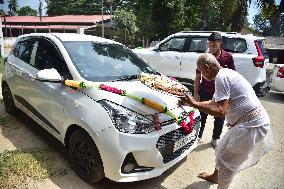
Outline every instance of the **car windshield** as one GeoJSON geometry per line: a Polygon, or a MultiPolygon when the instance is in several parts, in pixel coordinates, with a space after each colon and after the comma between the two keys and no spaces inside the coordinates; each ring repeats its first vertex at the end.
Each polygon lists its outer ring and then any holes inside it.
{"type": "Polygon", "coordinates": [[[142,72],[156,74],[158,74],[154,69],[141,59],[129,49],[122,45],[116,44],[102,43],[98,43],[90,41],[68,41],[63,43],[76,68],[82,77],[87,80],[97,82],[102,82],[120,80],[125,80],[136,79],[138,75],[142,72]]]}

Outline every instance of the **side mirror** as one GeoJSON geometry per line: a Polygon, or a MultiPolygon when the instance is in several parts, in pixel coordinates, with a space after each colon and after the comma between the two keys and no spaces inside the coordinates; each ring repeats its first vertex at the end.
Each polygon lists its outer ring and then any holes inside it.
{"type": "Polygon", "coordinates": [[[155,46],[153,50],[153,51],[158,52],[160,51],[160,46],[158,45],[159,46],[155,46]]]}
{"type": "Polygon", "coordinates": [[[37,73],[37,77],[36,78],[41,81],[54,82],[62,82],[62,78],[59,73],[58,73],[56,69],[52,68],[53,69],[47,69],[41,70],[37,73]]]}

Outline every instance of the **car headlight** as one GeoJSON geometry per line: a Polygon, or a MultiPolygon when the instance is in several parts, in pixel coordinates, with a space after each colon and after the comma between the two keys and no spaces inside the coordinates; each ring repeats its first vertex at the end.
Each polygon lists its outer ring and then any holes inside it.
{"type": "Polygon", "coordinates": [[[109,101],[103,100],[102,100],[98,102],[106,109],[116,128],[119,132],[127,133],[140,134],[150,133],[150,132],[154,131],[154,122],[149,119],[137,113],[126,108],[109,101]]]}

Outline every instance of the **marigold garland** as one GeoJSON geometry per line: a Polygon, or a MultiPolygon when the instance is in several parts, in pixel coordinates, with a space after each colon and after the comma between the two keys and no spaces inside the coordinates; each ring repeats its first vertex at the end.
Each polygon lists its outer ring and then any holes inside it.
{"type": "Polygon", "coordinates": [[[166,107],[148,98],[139,97],[131,94],[127,93],[127,91],[123,90],[103,84],[97,85],[90,83],[79,81],[69,80],[65,80],[65,85],[76,88],[82,88],[80,89],[89,88],[95,88],[101,90],[102,90],[116,94],[123,96],[127,96],[127,97],[139,102],[158,111],[166,114],[173,118],[177,124],[181,126],[183,130],[186,135],[191,133],[193,129],[194,123],[194,110],[190,111],[187,116],[189,120],[188,124],[185,120],[187,119],[180,116],[177,116],[166,107]]]}

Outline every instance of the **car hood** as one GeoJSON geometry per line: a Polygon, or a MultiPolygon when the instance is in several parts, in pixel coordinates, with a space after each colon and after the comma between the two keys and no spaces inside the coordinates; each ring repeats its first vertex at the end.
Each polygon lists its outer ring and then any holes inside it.
{"type": "Polygon", "coordinates": [[[150,48],[137,49],[133,49],[131,50],[135,53],[141,54],[140,53],[144,54],[145,53],[151,53],[154,49],[154,47],[148,47],[150,48]]]}
{"type": "MultiPolygon", "coordinates": [[[[179,109],[177,103],[178,105],[178,99],[176,96],[166,93],[158,91],[154,89],[150,88],[143,84],[139,81],[124,81],[122,82],[113,82],[103,83],[103,84],[123,90],[126,90],[128,93],[139,97],[148,98],[162,105],[167,107],[169,110],[176,111],[176,109],[179,109]]],[[[132,110],[140,114],[147,116],[155,113],[159,113],[158,111],[154,109],[132,99],[128,97],[101,90],[93,89],[86,89],[82,91],[90,97],[96,101],[101,100],[108,100],[116,103],[132,110]]],[[[165,121],[171,118],[164,114],[160,113],[160,116],[161,121],[165,121]]]]}

